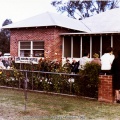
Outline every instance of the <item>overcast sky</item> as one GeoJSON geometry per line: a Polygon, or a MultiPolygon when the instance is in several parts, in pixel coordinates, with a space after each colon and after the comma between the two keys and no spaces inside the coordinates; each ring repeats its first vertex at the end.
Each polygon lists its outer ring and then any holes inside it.
{"type": "Polygon", "coordinates": [[[7,19],[11,19],[13,21],[11,22],[16,22],[22,20],[26,18],[33,17],[31,16],[37,15],[44,12],[48,11],[53,12],[58,12],[54,9],[56,8],[54,7],[50,4],[52,0],[0,0],[0,26],[1,26],[3,22],[7,19]]]}

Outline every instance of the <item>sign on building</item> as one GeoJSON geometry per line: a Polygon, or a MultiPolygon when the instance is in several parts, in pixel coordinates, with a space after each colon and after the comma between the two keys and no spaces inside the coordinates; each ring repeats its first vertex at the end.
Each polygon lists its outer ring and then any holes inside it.
{"type": "Polygon", "coordinates": [[[39,60],[39,58],[35,57],[15,57],[15,63],[23,63],[34,64],[38,64],[39,60]]]}

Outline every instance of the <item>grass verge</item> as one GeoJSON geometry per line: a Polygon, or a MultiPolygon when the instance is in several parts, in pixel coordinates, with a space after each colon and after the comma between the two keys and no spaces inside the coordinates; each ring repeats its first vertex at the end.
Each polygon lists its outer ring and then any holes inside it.
{"type": "Polygon", "coordinates": [[[72,97],[56,95],[30,92],[27,93],[28,95],[26,110],[25,109],[24,93],[25,92],[11,89],[1,89],[0,87],[0,120],[2,119],[3,120],[119,120],[120,118],[120,114],[119,109],[120,111],[120,104],[115,104],[99,102],[96,100],[92,100],[79,97],[72,97]]]}

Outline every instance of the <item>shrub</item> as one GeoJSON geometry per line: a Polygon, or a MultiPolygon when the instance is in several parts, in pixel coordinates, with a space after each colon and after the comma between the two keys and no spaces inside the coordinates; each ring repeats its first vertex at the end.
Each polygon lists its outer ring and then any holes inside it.
{"type": "MultiPolygon", "coordinates": [[[[65,67],[60,64],[56,63],[58,64],[48,61],[44,60],[44,61],[41,60],[38,65],[28,64],[21,64],[21,69],[22,67],[23,71],[20,71],[14,68],[13,70],[6,70],[0,71],[0,85],[5,85],[9,86],[14,87],[24,88],[24,81],[26,78],[26,72],[23,70],[27,70],[27,77],[28,89],[39,90],[55,92],[60,93],[73,94],[85,96],[90,97],[97,98],[98,94],[98,89],[99,77],[100,67],[98,64],[94,63],[87,63],[84,68],[86,69],[80,71],[78,75],[70,74],[69,74],[70,72],[66,66],[65,67]],[[48,71],[50,72],[45,72],[48,71]],[[51,72],[53,73],[48,73],[51,72]]],[[[17,66],[18,68],[18,63],[17,66]]]]}
{"type": "Polygon", "coordinates": [[[84,70],[80,70],[79,73],[81,77],[80,91],[83,93],[82,91],[84,91],[84,95],[86,96],[93,97],[97,97],[98,95],[98,90],[99,78],[99,74],[101,69],[100,65],[99,65],[95,63],[88,63],[85,65],[85,69],[84,70]]]}

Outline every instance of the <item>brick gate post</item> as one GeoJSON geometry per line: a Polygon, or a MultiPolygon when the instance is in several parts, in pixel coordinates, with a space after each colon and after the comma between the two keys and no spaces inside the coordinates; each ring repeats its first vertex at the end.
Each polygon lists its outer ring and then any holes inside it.
{"type": "Polygon", "coordinates": [[[110,75],[100,75],[99,77],[100,81],[98,89],[98,101],[107,102],[113,103],[114,98],[113,95],[112,82],[112,76],[110,75]]]}

